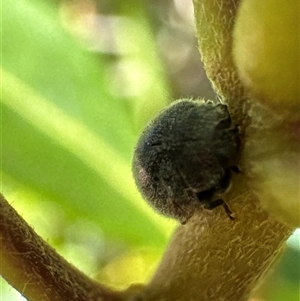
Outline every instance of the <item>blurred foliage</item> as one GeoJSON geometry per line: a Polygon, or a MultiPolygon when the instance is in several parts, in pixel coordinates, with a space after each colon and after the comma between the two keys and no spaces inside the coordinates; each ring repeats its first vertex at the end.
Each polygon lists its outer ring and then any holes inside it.
{"type": "MultiPolygon", "coordinates": [[[[192,96],[211,98],[215,97],[206,78],[200,61],[193,29],[192,4],[187,5],[182,1],[147,2],[143,1],[97,1],[87,0],[69,1],[7,0],[2,3],[1,80],[2,89],[1,106],[2,139],[1,158],[1,183],[3,193],[16,209],[35,229],[46,240],[71,262],[84,271],[100,280],[116,287],[126,287],[132,282],[146,282],[154,270],[174,228],[175,223],[156,214],[141,198],[135,187],[131,174],[131,158],[135,142],[145,123],[159,110],[175,98],[192,96]]],[[[0,293],[3,300],[23,300],[19,295],[2,283],[0,293]]],[[[290,264],[279,269],[280,274],[288,273],[288,287],[298,288],[299,275],[294,275],[284,268],[290,264]]],[[[299,262],[299,247],[294,255],[288,257],[291,262],[299,262]]],[[[273,297],[267,300],[283,300],[273,297]]]]}

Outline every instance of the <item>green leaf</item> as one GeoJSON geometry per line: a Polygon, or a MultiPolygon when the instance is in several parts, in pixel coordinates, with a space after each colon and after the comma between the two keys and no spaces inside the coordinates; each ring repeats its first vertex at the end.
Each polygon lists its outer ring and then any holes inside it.
{"type": "Polygon", "coordinates": [[[173,223],[157,215],[141,198],[135,187],[131,173],[131,158],[138,129],[133,131],[132,115],[125,102],[113,93],[107,79],[109,67],[103,56],[96,57],[82,49],[77,41],[62,28],[53,10],[44,4],[32,1],[15,1],[9,0],[3,4],[2,100],[2,167],[4,188],[11,186],[9,178],[38,193],[44,198],[58,203],[72,221],[82,218],[89,219],[97,223],[101,232],[111,239],[116,239],[130,245],[149,245],[164,246],[173,223]]]}

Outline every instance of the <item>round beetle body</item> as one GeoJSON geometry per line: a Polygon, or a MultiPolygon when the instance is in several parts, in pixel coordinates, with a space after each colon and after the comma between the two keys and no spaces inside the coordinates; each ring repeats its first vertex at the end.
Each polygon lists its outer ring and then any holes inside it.
{"type": "Polygon", "coordinates": [[[210,101],[194,101],[185,99],[176,102],[160,112],[156,118],[145,128],[136,146],[133,161],[133,172],[136,183],[141,193],[152,206],[161,213],[176,218],[183,224],[191,217],[199,203],[210,209],[220,204],[220,195],[228,188],[230,181],[231,168],[237,164],[239,145],[238,132],[237,127],[232,126],[230,116],[226,105],[219,102],[215,103],[210,101]]]}

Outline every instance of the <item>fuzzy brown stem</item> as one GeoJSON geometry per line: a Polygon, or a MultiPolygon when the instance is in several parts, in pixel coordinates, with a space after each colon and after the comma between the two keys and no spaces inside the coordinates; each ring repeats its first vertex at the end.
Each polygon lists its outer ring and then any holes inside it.
{"type": "Polygon", "coordinates": [[[243,125],[248,123],[247,111],[244,107],[247,103],[248,97],[238,76],[236,68],[233,61],[232,52],[232,34],[236,16],[240,0],[193,0],[195,13],[195,18],[200,51],[207,75],[218,95],[228,104],[232,119],[236,124],[243,125]]]}
{"type": "Polygon", "coordinates": [[[237,301],[248,300],[250,293],[278,255],[291,231],[287,227],[273,219],[267,212],[263,210],[255,196],[248,191],[244,176],[240,174],[235,177],[234,182],[235,188],[227,197],[230,202],[230,208],[235,215],[235,220],[231,220],[221,206],[210,211],[201,208],[189,221],[186,225],[178,227],[168,249],[165,254],[159,267],[151,282],[137,300],[150,301],[184,301],[188,300],[199,301],[220,301],[224,300],[237,301]]]}
{"type": "Polygon", "coordinates": [[[70,264],[36,234],[32,228],[27,224],[0,194],[0,241],[1,245],[0,252],[0,270],[2,277],[30,301],[115,301],[119,301],[123,300],[121,294],[113,291],[89,278],[70,264]]]}

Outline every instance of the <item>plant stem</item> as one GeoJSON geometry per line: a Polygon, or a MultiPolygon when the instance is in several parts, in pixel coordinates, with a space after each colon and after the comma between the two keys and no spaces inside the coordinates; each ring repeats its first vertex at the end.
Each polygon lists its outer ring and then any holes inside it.
{"type": "Polygon", "coordinates": [[[256,197],[247,190],[247,184],[243,175],[237,175],[233,184],[235,188],[227,197],[230,208],[236,216],[235,220],[231,220],[221,206],[211,211],[202,208],[184,225],[178,227],[155,275],[141,296],[143,301],[184,301],[188,300],[199,301],[223,301],[221,300],[240,301],[247,300],[251,292],[257,285],[258,281],[265,273],[281,251],[285,241],[292,231],[271,217],[267,212],[262,209],[256,197]]]}
{"type": "Polygon", "coordinates": [[[116,292],[96,282],[85,275],[70,264],[51,247],[37,235],[34,231],[10,205],[0,193],[0,240],[1,244],[0,253],[0,271],[3,278],[22,294],[26,298],[31,301],[103,301],[118,301],[123,300],[121,293],[116,292]]]}

